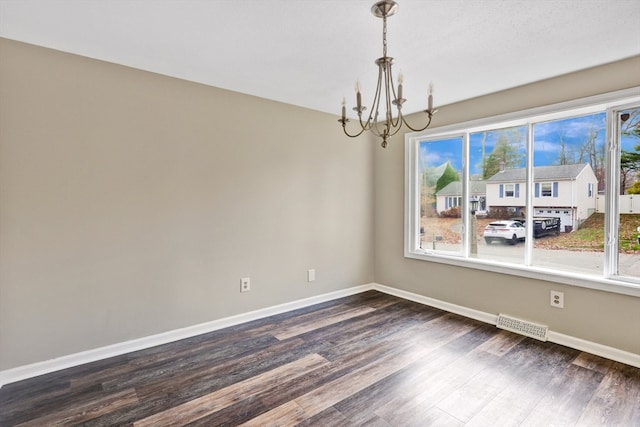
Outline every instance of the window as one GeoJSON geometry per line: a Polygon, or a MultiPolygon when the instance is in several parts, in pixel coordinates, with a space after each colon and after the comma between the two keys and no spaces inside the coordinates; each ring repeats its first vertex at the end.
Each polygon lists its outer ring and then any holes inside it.
{"type": "Polygon", "coordinates": [[[463,141],[461,137],[453,137],[442,139],[427,139],[420,142],[418,160],[419,164],[417,173],[420,181],[419,200],[419,214],[420,227],[418,248],[460,253],[462,246],[462,234],[461,209],[463,193],[463,189],[460,172],[462,168],[463,141]]]}
{"type": "Polygon", "coordinates": [[[458,207],[462,205],[461,198],[462,197],[448,196],[447,196],[445,200],[445,210],[448,210],[452,208],[458,207]]]}
{"type": "Polygon", "coordinates": [[[638,267],[640,255],[640,133],[640,106],[634,105],[633,106],[609,110],[613,116],[611,133],[614,141],[618,142],[617,146],[612,155],[613,161],[610,189],[610,193],[618,197],[618,207],[613,206],[609,207],[611,211],[617,211],[616,224],[607,224],[612,230],[608,237],[617,236],[617,243],[605,247],[618,262],[609,265],[610,274],[617,275],[639,277],[638,267]]]}
{"type": "Polygon", "coordinates": [[[515,185],[513,184],[505,184],[504,187],[504,197],[514,197],[515,195],[515,185]]]}
{"type": "Polygon", "coordinates": [[[525,276],[636,295],[640,296],[640,244],[635,227],[640,227],[640,212],[625,211],[625,201],[640,193],[640,94],[636,88],[628,90],[507,115],[449,126],[406,135],[406,187],[405,256],[409,257],[525,276]]]}
{"type": "Polygon", "coordinates": [[[545,216],[559,219],[559,238],[550,236],[536,237],[536,229],[534,224],[534,241],[531,259],[531,266],[575,273],[598,274],[602,275],[604,259],[603,226],[604,212],[596,212],[596,201],[585,196],[582,190],[588,183],[597,182],[606,183],[597,175],[603,175],[605,160],[605,147],[606,113],[599,111],[586,114],[571,114],[567,117],[554,118],[532,124],[533,136],[533,180],[539,183],[539,192],[536,184],[536,197],[533,201],[534,206],[544,205],[550,208],[545,216]]]}

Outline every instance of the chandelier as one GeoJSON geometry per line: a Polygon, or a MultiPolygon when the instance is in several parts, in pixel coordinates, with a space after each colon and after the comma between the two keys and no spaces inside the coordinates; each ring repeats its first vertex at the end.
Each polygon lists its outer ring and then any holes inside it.
{"type": "Polygon", "coordinates": [[[372,107],[368,117],[363,122],[363,113],[367,108],[362,105],[361,95],[359,82],[356,82],[356,106],[352,109],[357,112],[360,129],[357,133],[351,134],[346,130],[346,125],[350,120],[346,118],[346,99],[342,99],[342,117],[338,120],[342,125],[343,130],[346,135],[353,138],[359,136],[366,131],[370,131],[382,140],[382,147],[387,148],[389,138],[399,132],[403,124],[412,131],[423,131],[431,124],[432,116],[437,112],[433,108],[433,85],[429,84],[428,97],[428,107],[424,112],[429,116],[425,127],[415,128],[408,124],[402,112],[402,105],[407,100],[403,98],[403,75],[399,73],[397,91],[394,84],[392,70],[393,58],[387,56],[387,17],[394,15],[398,9],[398,4],[391,0],[383,0],[375,3],[371,9],[373,15],[383,20],[383,56],[374,61],[378,66],[378,81],[372,107]],[[384,120],[378,119],[381,112],[381,102],[384,110],[384,120]],[[395,105],[395,119],[392,105],[395,105]]]}

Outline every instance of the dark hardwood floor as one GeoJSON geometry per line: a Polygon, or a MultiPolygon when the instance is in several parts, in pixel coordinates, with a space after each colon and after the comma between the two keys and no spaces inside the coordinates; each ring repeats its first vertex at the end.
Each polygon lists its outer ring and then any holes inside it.
{"type": "Polygon", "coordinates": [[[11,384],[0,389],[0,426],[86,425],[91,426],[133,425],[140,426],[188,425],[197,426],[232,425],[268,426],[316,425],[325,426],[640,426],[640,369],[547,342],[541,342],[505,331],[493,326],[377,292],[371,291],[172,343],[11,384]]]}

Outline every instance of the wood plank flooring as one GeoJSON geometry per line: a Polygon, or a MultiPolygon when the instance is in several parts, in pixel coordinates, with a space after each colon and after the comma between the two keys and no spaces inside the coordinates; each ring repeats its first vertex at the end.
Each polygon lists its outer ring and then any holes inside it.
{"type": "Polygon", "coordinates": [[[89,426],[205,426],[228,425],[265,426],[606,426],[640,426],[640,369],[551,343],[541,343],[470,319],[380,293],[371,291],[172,343],[104,360],[4,386],[0,391],[0,426],[84,425],[89,426]]]}

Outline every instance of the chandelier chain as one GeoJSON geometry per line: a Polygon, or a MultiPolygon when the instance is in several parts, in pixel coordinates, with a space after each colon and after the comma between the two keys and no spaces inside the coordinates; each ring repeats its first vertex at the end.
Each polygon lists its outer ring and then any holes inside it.
{"type": "Polygon", "coordinates": [[[383,57],[386,57],[387,55],[387,19],[385,15],[383,18],[383,57]]]}

